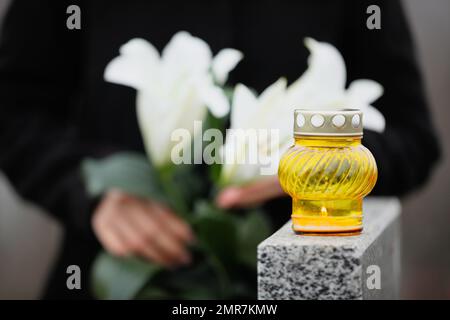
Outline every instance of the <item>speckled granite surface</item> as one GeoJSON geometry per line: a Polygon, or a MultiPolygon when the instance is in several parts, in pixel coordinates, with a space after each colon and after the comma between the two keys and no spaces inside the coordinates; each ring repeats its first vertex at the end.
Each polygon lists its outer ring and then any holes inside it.
{"type": "Polygon", "coordinates": [[[400,270],[400,228],[399,217],[401,209],[400,202],[394,198],[369,198],[364,201],[364,232],[358,236],[334,237],[302,236],[293,233],[290,221],[278,231],[261,243],[258,247],[258,299],[393,299],[398,297],[400,270]],[[380,269],[381,289],[369,289],[366,284],[369,274],[367,267],[376,264],[380,269]]]}

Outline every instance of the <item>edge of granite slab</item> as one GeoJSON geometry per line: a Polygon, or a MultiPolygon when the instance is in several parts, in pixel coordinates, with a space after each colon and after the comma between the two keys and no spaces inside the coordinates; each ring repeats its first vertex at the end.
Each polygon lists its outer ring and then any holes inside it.
{"type": "MultiPolygon", "coordinates": [[[[365,293],[361,285],[365,277],[362,272],[362,264],[367,262],[364,256],[368,249],[393,223],[400,215],[401,208],[400,201],[396,198],[368,198],[364,200],[363,208],[364,216],[364,229],[361,234],[353,236],[304,236],[295,234],[292,230],[290,221],[268,238],[258,245],[258,299],[362,299],[365,293]]],[[[369,260],[374,255],[370,254],[369,260]]]]}

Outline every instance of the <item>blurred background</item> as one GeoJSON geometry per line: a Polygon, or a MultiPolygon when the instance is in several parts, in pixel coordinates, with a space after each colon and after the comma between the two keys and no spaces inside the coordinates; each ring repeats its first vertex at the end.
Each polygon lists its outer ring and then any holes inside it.
{"type": "MultiPolygon", "coordinates": [[[[450,299],[450,164],[448,153],[450,149],[450,109],[448,105],[450,98],[450,18],[450,0],[403,0],[416,42],[419,58],[426,82],[429,102],[437,129],[439,133],[443,150],[443,157],[432,178],[426,187],[403,200],[403,239],[402,298],[411,299],[450,299]]],[[[20,200],[0,172],[0,299],[31,299],[38,298],[45,282],[49,269],[58,249],[62,231],[60,227],[43,212],[29,204],[20,200]]],[[[0,23],[9,1],[0,0],[0,23]]]]}

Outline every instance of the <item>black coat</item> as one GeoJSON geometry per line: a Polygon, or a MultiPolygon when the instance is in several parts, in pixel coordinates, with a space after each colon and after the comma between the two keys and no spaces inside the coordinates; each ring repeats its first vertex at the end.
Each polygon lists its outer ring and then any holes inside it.
{"type": "MultiPolygon", "coordinates": [[[[347,63],[348,81],[361,78],[374,79],[383,85],[386,93],[374,104],[387,118],[386,131],[382,134],[365,130],[363,143],[373,152],[379,167],[379,179],[373,195],[402,195],[424,183],[439,155],[439,148],[425,100],[422,81],[415,59],[411,38],[399,0],[372,1],[317,1],[231,1],[227,0],[201,1],[122,1],[100,0],[85,1],[41,0],[15,0],[5,17],[0,44],[0,168],[23,197],[42,206],[65,224],[66,238],[59,262],[52,276],[47,297],[78,297],[88,295],[88,266],[98,247],[90,228],[90,216],[95,203],[86,195],[79,173],[80,160],[87,156],[101,156],[120,150],[143,150],[135,113],[135,91],[127,87],[104,82],[103,73],[108,62],[117,55],[119,47],[133,37],[143,37],[161,50],[176,31],[186,30],[208,42],[214,52],[225,47],[238,48],[246,57],[231,74],[231,82],[239,81],[260,91],[283,75],[292,83],[306,68],[307,51],[302,40],[307,36],[334,44],[341,52],[347,63]],[[65,269],[70,263],[82,266],[83,292],[67,291],[65,269]],[[77,3],[81,8],[81,30],[67,30],[66,25],[66,7],[77,3]],[[369,30],[366,26],[366,7],[377,3],[381,9],[381,30],[369,30]]],[[[289,217],[289,207],[280,208],[285,199],[270,203],[268,208],[284,221],[289,217]]]]}

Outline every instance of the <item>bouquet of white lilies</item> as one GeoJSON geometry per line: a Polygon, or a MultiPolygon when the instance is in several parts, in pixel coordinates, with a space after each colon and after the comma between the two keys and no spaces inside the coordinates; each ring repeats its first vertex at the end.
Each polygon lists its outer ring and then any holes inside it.
{"type": "Polygon", "coordinates": [[[197,241],[192,249],[195,259],[191,265],[174,271],[163,269],[157,265],[134,258],[117,258],[104,252],[99,255],[93,267],[93,289],[98,298],[132,299],[137,298],[253,298],[256,293],[256,245],[270,234],[270,225],[264,212],[257,208],[235,214],[216,208],[213,199],[217,190],[226,186],[241,185],[276,174],[280,155],[292,144],[293,112],[295,108],[330,109],[348,106],[364,111],[366,128],[378,131],[384,130],[384,117],[370,104],[382,95],[382,86],[372,80],[356,80],[345,89],[346,71],[343,57],[332,45],[306,38],[305,43],[311,54],[308,61],[308,70],[289,86],[284,78],[279,79],[258,96],[243,84],[224,88],[228,75],[244,56],[236,49],[223,49],[214,57],[207,43],[185,32],[177,32],[160,54],[150,43],[142,39],[132,39],[120,48],[120,54],[107,65],[104,76],[106,81],[131,87],[137,90],[136,106],[138,119],[147,155],[124,152],[100,160],[86,159],[82,167],[87,190],[95,198],[115,187],[135,196],[163,201],[191,224],[196,233],[197,241]],[[207,151],[213,149],[219,161],[207,166],[174,162],[174,150],[191,150],[191,146],[194,150],[190,157],[204,156],[207,151]],[[214,148],[201,142],[195,147],[195,138],[204,136],[202,131],[211,129],[214,134],[225,134],[225,139],[216,138],[214,148]],[[256,135],[247,135],[242,139],[234,139],[234,133],[255,129],[256,135]],[[188,138],[180,140],[175,132],[181,128],[188,138]],[[256,161],[248,161],[253,151],[256,161]],[[231,127],[224,130],[229,117],[231,127]]]}

